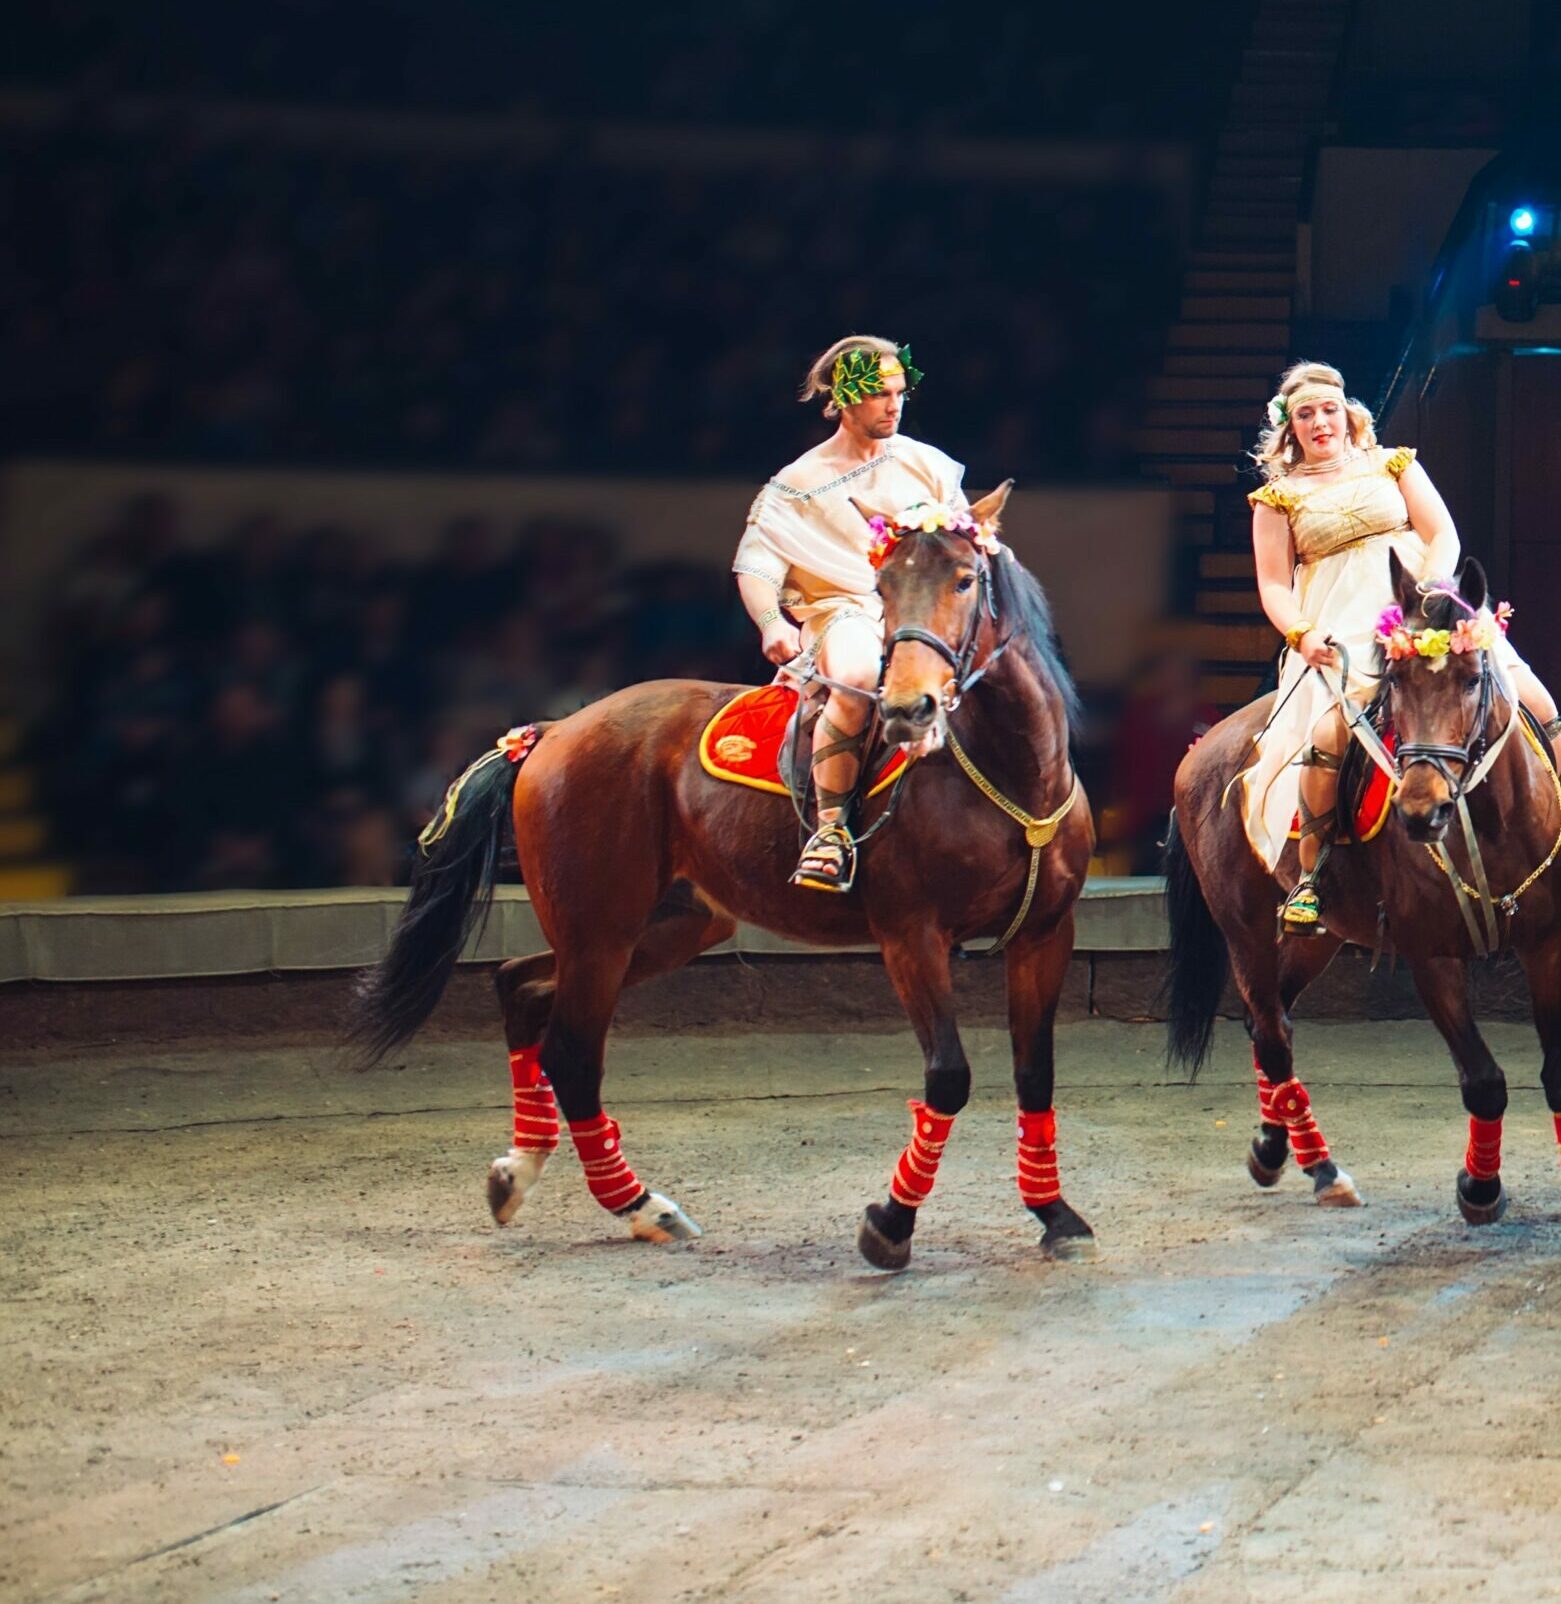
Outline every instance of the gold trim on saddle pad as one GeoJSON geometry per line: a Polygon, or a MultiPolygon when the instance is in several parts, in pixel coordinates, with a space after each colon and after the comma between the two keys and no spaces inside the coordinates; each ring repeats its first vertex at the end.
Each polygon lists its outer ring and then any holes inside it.
{"type": "MultiPolygon", "coordinates": [[[[1352,840],[1342,829],[1335,836],[1335,844],[1365,844],[1375,840],[1387,823],[1397,789],[1396,785],[1386,784],[1381,810],[1376,820],[1367,831],[1352,840]]],[[[1302,832],[1293,828],[1287,832],[1287,838],[1292,841],[1300,841],[1302,832]]]]}
{"type": "MultiPolygon", "coordinates": [[[[698,751],[701,766],[712,778],[783,796],[790,794],[787,786],[781,781],[742,772],[726,765],[751,762],[760,744],[737,729],[718,733],[730,714],[748,698],[762,696],[775,688],[767,686],[744,690],[726,704],[708,721],[701,734],[698,751]]],[[[890,787],[907,763],[905,752],[901,751],[893,756],[866,793],[869,798],[890,787]]]]}

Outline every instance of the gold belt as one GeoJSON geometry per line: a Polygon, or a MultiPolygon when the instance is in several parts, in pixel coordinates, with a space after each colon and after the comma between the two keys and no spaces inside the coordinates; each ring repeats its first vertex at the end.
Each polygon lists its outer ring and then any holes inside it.
{"type": "Polygon", "coordinates": [[[1329,548],[1325,551],[1297,555],[1297,566],[1307,566],[1369,541],[1396,534],[1414,534],[1413,526],[1406,523],[1392,528],[1353,537],[1329,548]]]}

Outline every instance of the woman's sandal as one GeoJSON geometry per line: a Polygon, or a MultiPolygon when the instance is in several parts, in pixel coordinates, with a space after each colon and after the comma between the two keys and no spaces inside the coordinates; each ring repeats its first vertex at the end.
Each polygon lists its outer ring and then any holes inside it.
{"type": "Polygon", "coordinates": [[[804,846],[798,865],[791,877],[791,883],[800,887],[840,893],[848,892],[853,886],[856,866],[856,844],[849,831],[842,823],[831,821],[820,826],[804,846]]]}

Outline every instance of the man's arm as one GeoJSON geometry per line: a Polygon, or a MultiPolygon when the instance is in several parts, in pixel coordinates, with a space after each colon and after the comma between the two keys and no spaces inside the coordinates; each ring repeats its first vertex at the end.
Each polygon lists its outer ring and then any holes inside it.
{"type": "Polygon", "coordinates": [[[801,637],[799,629],[782,611],[776,586],[768,579],[752,573],[740,572],[736,575],[739,593],[745,609],[761,634],[761,649],[765,658],[778,665],[788,662],[801,652],[801,637]]]}

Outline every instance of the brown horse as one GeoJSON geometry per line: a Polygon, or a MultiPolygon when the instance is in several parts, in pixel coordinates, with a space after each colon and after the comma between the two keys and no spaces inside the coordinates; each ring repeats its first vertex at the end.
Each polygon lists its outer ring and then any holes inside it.
{"type": "MultiPolygon", "coordinates": [[[[1270,696],[1219,723],[1188,755],[1178,771],[1167,870],[1172,933],[1170,1029],[1171,1055],[1196,1071],[1207,1053],[1228,964],[1243,1002],[1258,1075],[1262,1126],[1247,1163],[1259,1185],[1273,1185],[1292,1144],[1322,1203],[1358,1202],[1353,1187],[1332,1162],[1293,1066],[1290,1008],[1346,941],[1365,947],[1388,944],[1407,960],[1421,997],[1454,1058],[1470,1123],[1470,1144],[1455,1187],[1459,1209],[1471,1224],[1498,1220],[1508,1202],[1500,1177],[1500,1125],[1507,1101],[1505,1080],[1471,1016],[1467,965],[1482,948],[1513,948],[1527,971],[1543,1054],[1542,1082],[1561,1137],[1561,947],[1557,877],[1549,871],[1561,842],[1561,792],[1548,749],[1525,721],[1486,649],[1382,662],[1373,720],[1396,736],[1394,817],[1374,840],[1333,849],[1319,879],[1327,931],[1310,938],[1276,938],[1276,908],[1299,872],[1293,842],[1272,877],[1246,843],[1237,795],[1222,801],[1271,710],[1270,696]],[[1474,832],[1480,863],[1471,861],[1462,829],[1449,831],[1464,807],[1474,832]],[[1492,896],[1460,901],[1453,877],[1468,897],[1483,876],[1492,896]]],[[[1392,555],[1390,575],[1408,631],[1451,629],[1486,605],[1487,581],[1477,562],[1466,563],[1456,587],[1417,586],[1392,555]]],[[[1357,747],[1340,778],[1346,814],[1357,747]]]]}
{"type": "MultiPolygon", "coordinates": [[[[491,898],[504,815],[512,815],[520,867],[551,951],[505,963],[497,976],[516,1090],[516,1144],[490,1168],[489,1203],[500,1224],[512,1219],[556,1144],[561,1108],[596,1199],[652,1241],[699,1234],[674,1204],[643,1187],[628,1165],[600,1098],[605,1040],[621,988],[670,972],[731,935],[740,919],[812,944],[877,943],[924,1052],[925,1090],[887,1202],[867,1207],[857,1244],[875,1266],[897,1270],[909,1260],[912,1230],[972,1078],[953,1014],[950,968],[953,944],[1013,930],[1005,961],[1019,1122],[1020,1195],[1044,1227],[1043,1250],[1052,1257],[1091,1257],[1094,1233],[1061,1197],[1055,1159],[1053,1023],[1074,940],[1074,909],[1093,844],[1092,820],[1068,756],[1074,689],[1056,654],[1044,592],[1008,550],[987,556],[967,534],[907,532],[879,570],[889,644],[878,699],[886,746],[952,739],[913,764],[901,789],[864,802],[859,834],[894,807],[892,820],[865,846],[856,887],[843,896],[790,886],[797,823],[785,798],[712,779],[696,755],[702,729],[740,687],[674,680],[633,685],[547,727],[521,766],[496,757],[467,770],[447,830],[419,864],[388,955],[361,985],[355,1035],[372,1061],[411,1036],[436,1004],[475,919],[491,898]],[[955,757],[957,749],[1011,811],[975,783],[955,757]]],[[[997,520],[1008,485],[971,509],[978,520],[997,520]]]]}

